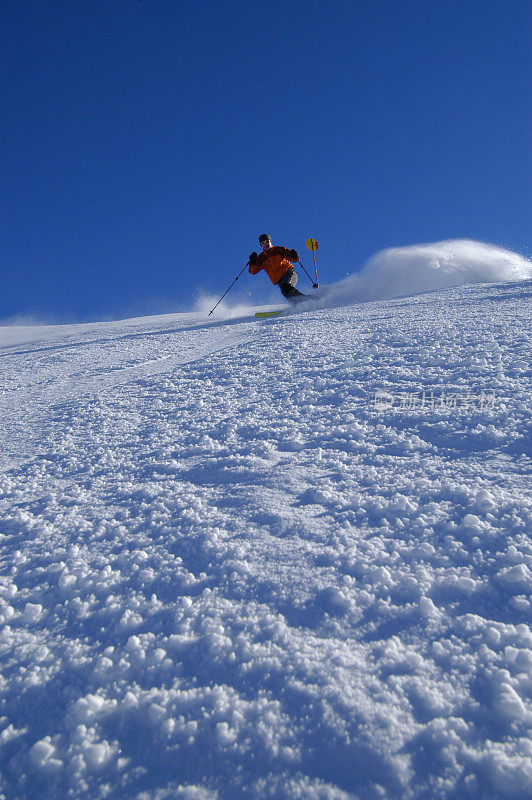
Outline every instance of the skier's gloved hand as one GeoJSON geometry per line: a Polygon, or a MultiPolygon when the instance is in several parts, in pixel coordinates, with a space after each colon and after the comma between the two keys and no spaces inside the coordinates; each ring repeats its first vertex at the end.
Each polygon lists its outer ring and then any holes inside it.
{"type": "Polygon", "coordinates": [[[258,256],[256,252],[252,252],[249,257],[249,263],[252,265],[258,262],[258,256]]]}
{"type": "Polygon", "coordinates": [[[299,257],[297,252],[295,249],[291,249],[293,250],[290,250],[290,259],[294,261],[298,261],[299,259],[299,257]]]}

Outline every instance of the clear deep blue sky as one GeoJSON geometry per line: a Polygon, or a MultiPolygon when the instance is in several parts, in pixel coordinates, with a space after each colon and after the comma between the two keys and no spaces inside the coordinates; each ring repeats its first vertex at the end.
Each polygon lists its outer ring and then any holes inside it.
{"type": "MultiPolygon", "coordinates": [[[[529,100],[530,4],[513,0],[310,2],[302,0],[183,2],[176,0],[3,0],[1,13],[2,123],[2,282],[0,320],[28,312],[41,319],[70,321],[189,309],[200,292],[222,293],[257,246],[257,234],[270,232],[275,242],[299,249],[305,264],[313,261],[303,244],[310,235],[318,239],[321,280],[329,283],[357,270],[381,248],[459,237],[475,238],[528,254],[529,190],[527,107],[529,100]]],[[[250,292],[255,303],[272,296],[265,273],[239,281],[235,298],[250,292]]]]}

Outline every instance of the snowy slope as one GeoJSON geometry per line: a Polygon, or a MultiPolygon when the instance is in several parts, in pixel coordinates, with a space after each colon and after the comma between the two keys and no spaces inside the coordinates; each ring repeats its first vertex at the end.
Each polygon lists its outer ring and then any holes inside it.
{"type": "Polygon", "coordinates": [[[532,703],[530,435],[530,280],[446,289],[406,299],[383,300],[258,321],[244,310],[214,321],[199,313],[81,326],[2,330],[0,581],[0,765],[2,797],[179,799],[286,798],[331,800],[391,798],[526,798],[532,784],[532,703]]]}

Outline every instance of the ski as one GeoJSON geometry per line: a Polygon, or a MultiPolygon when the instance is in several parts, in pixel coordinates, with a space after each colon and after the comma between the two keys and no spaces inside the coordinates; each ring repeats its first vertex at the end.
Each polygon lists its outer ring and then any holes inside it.
{"type": "Polygon", "coordinates": [[[287,313],[287,310],[283,309],[284,310],[279,310],[260,312],[255,312],[255,316],[258,318],[264,318],[276,316],[281,315],[287,313]]]}
{"type": "Polygon", "coordinates": [[[318,296],[314,297],[308,296],[304,296],[311,302],[298,303],[287,308],[269,311],[259,312],[255,312],[255,316],[258,318],[264,318],[273,317],[281,315],[289,315],[297,313],[306,312],[317,309],[316,302],[319,298],[318,296]]]}

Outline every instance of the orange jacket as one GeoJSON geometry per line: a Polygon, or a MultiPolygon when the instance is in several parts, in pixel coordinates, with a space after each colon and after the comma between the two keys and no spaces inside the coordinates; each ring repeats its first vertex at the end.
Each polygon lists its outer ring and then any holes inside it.
{"type": "Polygon", "coordinates": [[[266,252],[261,252],[258,256],[257,262],[249,265],[249,273],[253,275],[257,274],[260,270],[264,269],[268,275],[272,283],[276,284],[287,271],[292,268],[293,264],[297,262],[297,258],[292,260],[290,256],[291,251],[285,247],[279,246],[274,246],[266,252]]]}

